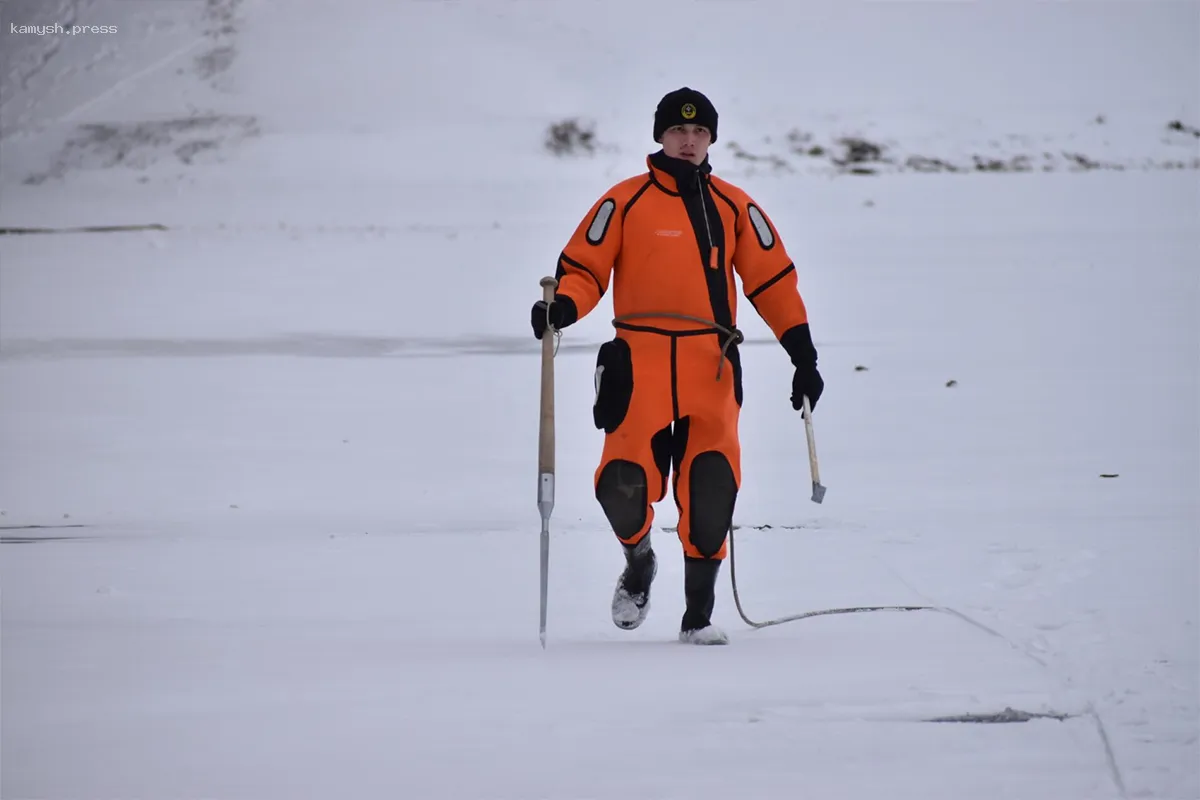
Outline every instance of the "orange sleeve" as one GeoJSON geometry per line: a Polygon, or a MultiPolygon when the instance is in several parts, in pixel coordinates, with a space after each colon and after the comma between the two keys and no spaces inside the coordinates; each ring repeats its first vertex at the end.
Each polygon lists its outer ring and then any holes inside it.
{"type": "Polygon", "coordinates": [[[575,304],[580,319],[594,309],[608,289],[611,274],[622,245],[623,201],[616,186],[595,202],[587,214],[580,222],[560,255],[556,272],[559,283],[557,293],[571,298],[575,304]]]}
{"type": "Polygon", "coordinates": [[[771,220],[753,200],[743,194],[740,198],[736,226],[736,242],[733,259],[735,268],[742,281],[743,293],[770,328],[777,338],[781,339],[786,331],[808,321],[806,306],[799,290],[796,269],[771,220]]]}

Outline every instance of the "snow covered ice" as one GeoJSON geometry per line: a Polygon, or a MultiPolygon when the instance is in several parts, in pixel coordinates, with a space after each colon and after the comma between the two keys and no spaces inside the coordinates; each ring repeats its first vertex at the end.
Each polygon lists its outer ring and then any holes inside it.
{"type": "Polygon", "coordinates": [[[0,10],[6,67],[0,85],[0,228],[156,225],[136,232],[0,235],[1,795],[6,798],[849,798],[1167,798],[1200,798],[1200,507],[1200,170],[1200,22],[1193,3],[952,4],[628,3],[153,2],[13,0],[0,10]],[[538,348],[527,314],[570,231],[602,189],[642,168],[657,98],[682,84],[702,89],[722,114],[713,168],[746,188],[773,217],[796,261],[828,387],[814,416],[825,502],[812,504],[802,419],[790,407],[788,358],[744,299],[744,484],[735,516],[738,590],[755,620],[844,605],[934,605],[954,611],[829,615],[754,631],[736,615],[726,563],[712,620],[730,635],[729,647],[681,646],[682,565],[670,499],[656,507],[657,576],[650,616],[633,632],[612,625],[609,601],[624,559],[591,492],[602,436],[590,423],[595,348],[611,334],[609,303],[563,334],[556,359],[557,463],[547,649],[538,642],[538,348]],[[555,156],[544,145],[549,127],[576,117],[595,147],[555,156]],[[9,34],[9,25],[116,25],[115,34],[9,34]]]}

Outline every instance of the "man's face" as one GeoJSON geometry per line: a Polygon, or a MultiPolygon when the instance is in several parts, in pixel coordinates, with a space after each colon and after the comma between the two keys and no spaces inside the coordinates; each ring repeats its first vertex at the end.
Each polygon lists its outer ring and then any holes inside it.
{"type": "Polygon", "coordinates": [[[711,132],[704,126],[687,123],[670,127],[663,133],[662,144],[664,152],[667,156],[687,160],[698,165],[704,161],[711,142],[711,132]]]}

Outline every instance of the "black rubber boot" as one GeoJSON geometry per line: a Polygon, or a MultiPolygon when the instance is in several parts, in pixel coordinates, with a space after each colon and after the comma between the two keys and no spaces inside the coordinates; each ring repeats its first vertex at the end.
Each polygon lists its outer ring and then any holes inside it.
{"type": "Polygon", "coordinates": [[[715,603],[715,586],[721,564],[720,560],[685,557],[685,592],[686,608],[681,622],[680,641],[695,644],[726,644],[728,640],[726,634],[710,622],[715,603]]]}
{"type": "Polygon", "coordinates": [[[650,543],[650,537],[648,533],[634,546],[622,544],[626,560],[626,565],[617,582],[612,601],[612,618],[615,625],[621,629],[631,630],[641,625],[649,612],[650,589],[657,570],[657,560],[650,543]]]}

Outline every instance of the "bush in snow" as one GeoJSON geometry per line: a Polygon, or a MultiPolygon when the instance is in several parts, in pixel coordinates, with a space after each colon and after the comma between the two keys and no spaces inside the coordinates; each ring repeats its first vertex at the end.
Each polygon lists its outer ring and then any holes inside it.
{"type": "Polygon", "coordinates": [[[569,155],[577,155],[582,153],[591,154],[595,152],[596,146],[594,128],[593,123],[583,122],[575,118],[570,118],[553,124],[548,128],[545,141],[545,145],[548,150],[558,156],[569,155]]]}

